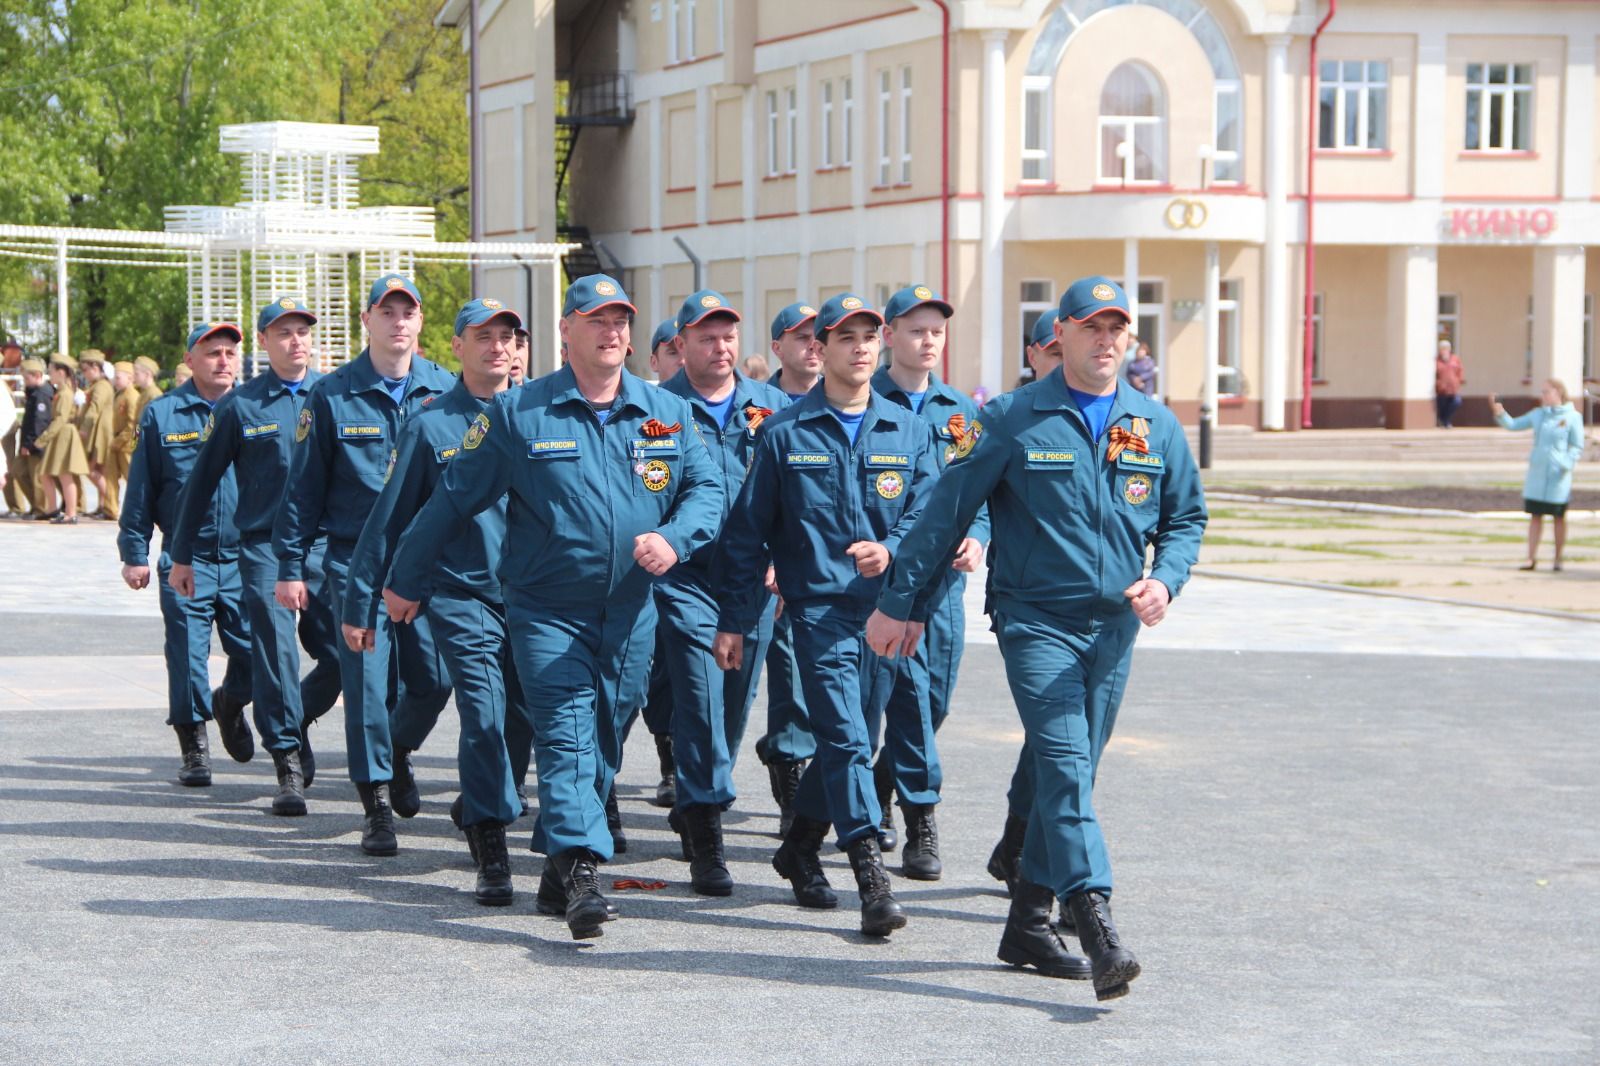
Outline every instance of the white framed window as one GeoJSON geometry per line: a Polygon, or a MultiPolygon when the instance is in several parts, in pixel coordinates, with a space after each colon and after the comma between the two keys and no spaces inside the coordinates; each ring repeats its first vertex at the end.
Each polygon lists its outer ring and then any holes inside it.
{"type": "Polygon", "coordinates": [[[822,168],[831,168],[834,164],[834,119],[833,82],[825,80],[820,83],[820,157],[822,168]]]}
{"type": "Polygon", "coordinates": [[[667,0],[667,16],[666,20],[667,40],[667,60],[669,65],[680,61],[680,5],[683,0],[667,0]]]}
{"type": "Polygon", "coordinates": [[[1437,330],[1437,339],[1441,341],[1450,341],[1453,351],[1460,352],[1460,297],[1456,294],[1440,293],[1438,299],[1437,330]]]}
{"type": "Polygon", "coordinates": [[[1035,325],[1041,317],[1057,307],[1053,281],[1042,279],[1025,279],[1020,282],[1019,307],[1021,318],[1021,344],[1024,355],[1022,366],[1027,366],[1025,353],[1035,325]]]}
{"type": "Polygon", "coordinates": [[[1211,161],[1212,181],[1219,184],[1237,184],[1243,180],[1242,157],[1243,124],[1242,113],[1242,88],[1238,81],[1218,81],[1214,88],[1214,136],[1211,161]]]}
{"type": "Polygon", "coordinates": [[[891,295],[894,290],[886,283],[879,282],[874,284],[874,306],[881,310],[885,308],[891,295]]]}
{"type": "Polygon", "coordinates": [[[1533,64],[1469,63],[1466,69],[1466,99],[1465,150],[1470,151],[1499,152],[1531,150],[1533,91],[1533,64]]]}
{"type": "Polygon", "coordinates": [[[1325,312],[1325,293],[1312,293],[1311,325],[1312,345],[1312,376],[1315,381],[1326,380],[1324,334],[1325,312]]]}
{"type": "Polygon", "coordinates": [[[775,177],[780,174],[778,93],[769,90],[766,94],[767,156],[767,177],[775,177]]]}
{"type": "Polygon", "coordinates": [[[1164,93],[1154,73],[1142,63],[1130,61],[1117,66],[1108,77],[1101,95],[1099,124],[1100,154],[1099,181],[1128,184],[1157,184],[1167,181],[1166,113],[1164,93]]]}
{"type": "Polygon", "coordinates": [[[1525,322],[1525,345],[1523,377],[1530,380],[1533,375],[1535,321],[1534,298],[1530,293],[1527,303],[1527,312],[1525,322]]]}
{"type": "Polygon", "coordinates": [[[846,77],[841,80],[841,141],[840,158],[842,166],[850,168],[853,164],[853,149],[855,130],[855,111],[853,95],[853,78],[846,77]]]}
{"type": "MultiPolygon", "coordinates": [[[[1149,345],[1151,356],[1157,363],[1156,380],[1156,396],[1165,397],[1164,329],[1164,282],[1160,280],[1143,279],[1138,282],[1138,318],[1135,331],[1138,342],[1149,345]]],[[[1135,346],[1134,355],[1138,354],[1135,346]]]]}
{"type": "Polygon", "coordinates": [[[1218,297],[1218,365],[1219,369],[1218,392],[1225,395],[1243,395],[1246,389],[1242,371],[1242,279],[1226,278],[1220,280],[1218,297]]]}
{"type": "Polygon", "coordinates": [[[1326,150],[1385,150],[1389,147],[1388,126],[1388,63],[1377,61],[1328,61],[1319,63],[1318,80],[1319,111],[1318,128],[1318,148],[1326,150]]]}
{"type": "Polygon", "coordinates": [[[1027,182],[1046,182],[1051,178],[1050,142],[1052,79],[1047,76],[1030,75],[1023,78],[1023,96],[1022,181],[1027,182]]]}
{"type": "Polygon", "coordinates": [[[797,88],[791,87],[786,90],[786,173],[794,174],[796,170],[798,139],[798,113],[797,88]]]}
{"type": "Polygon", "coordinates": [[[879,72],[878,158],[878,186],[889,186],[891,179],[891,127],[892,107],[891,72],[886,69],[879,72]]]}
{"type": "Polygon", "coordinates": [[[909,184],[912,179],[912,67],[906,66],[901,68],[900,89],[900,183],[909,184]]]}
{"type": "Polygon", "coordinates": [[[696,0],[682,0],[682,4],[684,16],[684,24],[681,36],[683,59],[687,61],[696,58],[696,0]]]}

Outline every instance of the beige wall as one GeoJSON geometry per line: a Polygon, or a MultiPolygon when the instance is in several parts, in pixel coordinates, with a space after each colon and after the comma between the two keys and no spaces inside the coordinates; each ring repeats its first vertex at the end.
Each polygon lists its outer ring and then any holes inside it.
{"type": "Polygon", "coordinates": [[[1554,37],[1488,37],[1452,36],[1448,42],[1445,97],[1444,178],[1446,196],[1499,198],[1512,189],[1521,198],[1549,197],[1558,195],[1562,85],[1565,57],[1565,40],[1554,37]],[[1534,63],[1532,155],[1506,158],[1497,153],[1465,152],[1466,67],[1469,62],[1534,63]]]}
{"type": "MultiPolygon", "coordinates": [[[[1312,387],[1314,398],[1375,398],[1386,394],[1386,352],[1385,326],[1390,295],[1387,290],[1388,248],[1335,246],[1318,250],[1316,264],[1316,285],[1324,297],[1323,378],[1312,387]]],[[[1295,314],[1294,351],[1302,351],[1302,315],[1295,314]]],[[[1296,291],[1303,294],[1303,288],[1297,284],[1296,291]]]]}
{"type": "Polygon", "coordinates": [[[1467,371],[1467,393],[1478,395],[1491,391],[1512,395],[1522,394],[1527,340],[1527,307],[1533,284],[1533,254],[1531,248],[1448,248],[1441,248],[1439,255],[1439,292],[1459,295],[1461,311],[1459,354],[1467,371]]]}

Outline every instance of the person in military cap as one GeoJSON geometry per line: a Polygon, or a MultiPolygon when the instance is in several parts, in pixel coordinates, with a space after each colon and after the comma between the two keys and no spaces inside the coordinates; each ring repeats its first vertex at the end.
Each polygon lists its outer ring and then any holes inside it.
{"type": "Polygon", "coordinates": [[[138,415],[142,416],[143,410],[149,403],[162,395],[163,391],[156,380],[160,373],[161,367],[155,360],[148,356],[139,356],[134,359],[133,383],[139,394],[141,404],[138,415]]]}
{"type": "MultiPolygon", "coordinates": [[[[461,723],[458,758],[461,795],[452,809],[452,819],[465,831],[478,869],[474,898],[481,905],[502,906],[512,904],[514,895],[505,830],[523,812],[517,775],[526,771],[532,740],[531,725],[507,638],[505,605],[499,579],[506,528],[507,499],[503,497],[451,532],[426,592],[424,612],[448,666],[461,723]]],[[[402,429],[389,477],[364,527],[351,560],[348,588],[341,610],[343,635],[354,650],[372,649],[385,580],[403,532],[436,489],[448,464],[459,454],[478,417],[489,411],[496,395],[505,391],[520,317],[497,300],[480,297],[464,304],[455,319],[452,351],[462,368],[459,383],[443,396],[431,401],[402,429]]]]}
{"type": "Polygon", "coordinates": [[[713,651],[720,667],[740,670],[749,634],[764,611],[766,570],[771,564],[791,625],[817,752],[798,783],[793,824],[772,864],[789,881],[800,906],[824,909],[838,904],[820,863],[820,849],[831,823],[857,877],[863,935],[886,936],[907,923],[884,868],[876,834],[881,815],[872,781],[871,744],[865,706],[878,665],[860,633],[902,536],[915,520],[938,470],[932,433],[913,413],[875,394],[870,381],[879,357],[882,316],[858,297],[847,292],[826,301],[815,320],[826,372],[821,386],[763,424],[748,474],[721,536],[717,596],[721,609],[713,651]]]}
{"type": "Polygon", "coordinates": [[[1160,623],[1196,559],[1207,516],[1200,481],[1181,426],[1168,409],[1118,380],[1131,320],[1125,292],[1107,277],[1077,280],[1062,297],[1055,332],[1064,352],[1061,372],[991,401],[957,450],[916,526],[902,539],[893,569],[867,627],[867,641],[881,654],[905,654],[917,645],[928,608],[927,591],[943,580],[949,557],[985,503],[991,510],[997,544],[1028,547],[998,552],[991,573],[991,615],[1024,731],[1033,784],[1019,875],[999,950],[1000,960],[1054,977],[1091,978],[1100,1001],[1125,995],[1141,967],[1113,924],[1108,902],[1113,888],[1107,848],[1091,799],[1096,770],[1116,717],[1138,628],[1160,623]],[[1070,954],[1049,923],[1052,906],[1059,898],[1088,960],[1070,954]],[[1146,553],[1153,546],[1153,561],[1146,575],[1146,553]]]}
{"type": "Polygon", "coordinates": [[[53,485],[47,490],[50,481],[42,476],[43,448],[37,443],[52,421],[54,405],[54,387],[46,378],[47,368],[44,361],[36,358],[24,358],[20,364],[24,385],[24,400],[18,423],[16,457],[11,464],[11,480],[25,496],[29,505],[26,517],[43,520],[53,509],[53,485]]]}
{"type": "Polygon", "coordinates": [[[139,393],[133,384],[134,363],[120,360],[112,365],[115,396],[113,405],[112,426],[113,434],[109,453],[105,466],[105,506],[107,513],[115,517],[120,514],[121,487],[126,478],[134,449],[140,401],[139,393]]]}
{"type": "Polygon", "coordinates": [[[527,329],[520,326],[515,329],[513,346],[508,376],[509,387],[518,387],[526,382],[530,353],[530,335],[527,329]]]}
{"type": "MultiPolygon", "coordinates": [[[[712,656],[719,612],[712,590],[716,541],[704,545],[655,583],[655,597],[659,616],[657,640],[671,689],[671,725],[676,768],[676,802],[670,822],[680,833],[690,855],[692,888],[703,895],[730,895],[733,883],[726,862],[720,816],[736,799],[732,773],[771,634],[774,599],[766,592],[754,623],[744,634],[749,651],[739,669],[720,673],[712,656]]],[[[738,371],[741,314],[718,292],[704,289],[688,296],[677,315],[676,345],[683,366],[661,388],[684,398],[693,413],[695,430],[710,450],[726,490],[724,512],[741,485],[764,422],[789,404],[783,393],[738,371]]]]}
{"type": "MultiPolygon", "coordinates": [[[[368,349],[314,384],[297,418],[285,490],[274,522],[272,543],[279,569],[275,595],[281,606],[304,612],[312,606],[307,582],[316,541],[326,532],[327,597],[336,612],[347,594],[349,566],[357,540],[381,489],[403,424],[430,398],[441,396],[456,385],[452,374],[416,353],[423,322],[422,299],[412,280],[390,273],[374,281],[361,319],[369,338],[368,349]]],[[[393,814],[412,818],[421,806],[409,756],[425,739],[450,695],[447,671],[425,620],[397,632],[380,616],[371,655],[352,650],[341,641],[339,652],[349,773],[364,806],[362,849],[370,855],[393,855],[398,851],[393,814]],[[397,672],[404,687],[391,715],[388,701],[391,671],[397,672]]]]}
{"type": "MultiPolygon", "coordinates": [[[[930,591],[926,638],[918,653],[886,661],[878,673],[867,712],[875,734],[881,717],[886,740],[873,771],[885,817],[878,833],[881,848],[892,849],[894,833],[889,802],[897,791],[906,817],[906,838],[902,861],[902,874],[916,880],[938,880],[942,873],[935,816],[943,776],[934,735],[948,715],[964,646],[966,575],[979,567],[988,538],[988,512],[981,510],[958,547],[942,585],[930,591]],[[916,697],[922,683],[916,675],[926,670],[926,702],[916,697]]],[[[953,307],[927,285],[913,285],[894,292],[885,308],[884,344],[890,352],[888,365],[874,374],[873,387],[880,395],[912,411],[929,425],[937,441],[940,470],[952,458],[978,415],[978,407],[969,397],[945,384],[935,371],[943,359],[953,307]]]]}
{"type": "Polygon", "coordinates": [[[178,365],[174,371],[172,385],[173,389],[180,387],[191,379],[193,372],[191,367],[185,362],[178,365]]]}
{"type": "Polygon", "coordinates": [[[255,745],[242,711],[252,700],[251,632],[245,612],[239,564],[239,538],[234,519],[240,493],[231,469],[203,503],[203,518],[194,535],[192,583],[187,596],[180,596],[171,583],[173,563],[169,545],[177,530],[184,487],[191,474],[214,409],[233,388],[233,360],[243,333],[231,322],[199,323],[189,332],[186,363],[193,371],[192,380],[148,405],[140,417],[138,437],[119,523],[118,545],[124,582],[134,591],[147,587],[151,581],[150,542],[154,527],[162,530],[163,542],[157,565],[159,599],[164,625],[169,709],[168,722],[177,733],[182,761],[177,780],[184,786],[209,786],[212,779],[206,722],[217,720],[226,751],[237,762],[249,761],[255,745]],[[209,661],[214,625],[228,660],[223,684],[212,692],[209,681],[209,661]]]}
{"type": "Polygon", "coordinates": [[[107,376],[105,355],[97,349],[87,349],[79,355],[80,368],[86,387],[86,401],[79,413],[79,431],[82,438],[89,467],[89,477],[96,490],[100,505],[89,517],[115,519],[117,515],[116,502],[107,497],[106,472],[110,461],[115,430],[114,419],[115,388],[107,376]]]}
{"type": "Polygon", "coordinates": [[[49,480],[60,495],[61,509],[50,517],[54,524],[78,524],[79,479],[89,473],[88,462],[76,423],[76,359],[58,352],[51,359],[49,371],[54,392],[51,423],[35,444],[43,450],[39,476],[49,480]]]}
{"type": "Polygon", "coordinates": [[[568,359],[560,370],[497,396],[489,409],[478,414],[440,482],[400,541],[383,595],[392,618],[415,619],[444,549],[470,518],[495,505],[509,490],[507,540],[519,549],[504,556],[499,574],[506,602],[508,639],[533,722],[540,804],[531,847],[548,855],[536,902],[541,913],[562,913],[575,940],[599,936],[612,915],[599,889],[597,865],[614,855],[604,808],[620,755],[620,733],[626,717],[642,703],[654,634],[651,584],[712,539],[723,509],[723,487],[688,403],[668,390],[651,387],[624,369],[634,308],[620,284],[604,274],[575,279],[565,295],[559,328],[568,359]]]}
{"type": "Polygon", "coordinates": [[[279,567],[271,545],[272,524],[285,485],[294,430],[311,386],[322,376],[311,367],[315,316],[303,298],[286,295],[265,305],[257,315],[257,347],[267,355],[268,368],[221,399],[207,420],[196,462],[185,488],[168,553],[173,563],[168,581],[181,597],[192,598],[205,582],[203,552],[197,556],[201,531],[209,520],[211,504],[225,478],[233,477],[239,486],[237,508],[232,517],[239,532],[243,599],[253,635],[254,723],[274,764],[279,785],[270,810],[280,816],[305,815],[304,789],[314,779],[315,763],[307,738],[306,702],[315,702],[324,713],[338,689],[337,648],[310,646],[318,665],[302,680],[295,612],[279,604],[273,596],[279,567]]]}
{"type": "MultiPolygon", "coordinates": [[[[0,380],[0,389],[6,393],[4,400],[0,400],[0,409],[10,410],[13,417],[7,422],[5,430],[0,433],[0,464],[10,472],[3,487],[4,511],[0,518],[25,517],[32,501],[26,486],[19,482],[16,476],[20,430],[20,416],[8,381],[0,380]]],[[[8,337],[0,345],[0,369],[22,376],[20,368],[24,355],[21,346],[8,337]]]]}
{"type": "MultiPolygon", "coordinates": [[[[779,838],[785,837],[792,824],[794,797],[807,761],[816,753],[816,740],[811,731],[799,677],[788,615],[780,609],[776,615],[765,664],[767,683],[767,732],[756,741],[755,752],[768,771],[770,788],[779,811],[779,838]]],[[[779,366],[768,382],[793,402],[800,400],[821,380],[821,346],[815,341],[814,326],[817,310],[806,303],[793,303],[780,310],[769,326],[771,350],[779,366]]]]}
{"type": "Polygon", "coordinates": [[[1062,359],[1061,344],[1054,331],[1060,312],[1056,309],[1052,309],[1038,316],[1031,330],[1025,353],[1026,362],[1032,374],[1031,381],[1042,380],[1061,365],[1062,359]]]}

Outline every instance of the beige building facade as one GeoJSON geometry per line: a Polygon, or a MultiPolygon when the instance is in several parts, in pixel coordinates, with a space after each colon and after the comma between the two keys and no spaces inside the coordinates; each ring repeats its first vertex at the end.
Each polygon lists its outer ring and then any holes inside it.
{"type": "MultiPolygon", "coordinates": [[[[960,388],[998,393],[1019,378],[1026,328],[1074,277],[1100,272],[1123,280],[1160,366],[1160,392],[1185,419],[1198,414],[1213,364],[1219,419],[1270,429],[1299,427],[1305,405],[1306,233],[1315,226],[1310,411],[1315,426],[1430,426],[1436,342],[1451,338],[1468,368],[1466,421],[1487,421],[1486,394],[1529,395],[1550,375],[1574,389],[1598,373],[1593,313],[1600,282],[1600,87],[1596,7],[1559,0],[1468,2],[1345,0],[1320,35],[1314,91],[1309,46],[1326,7],[1296,0],[655,0],[479,0],[477,197],[485,240],[554,240],[559,196],[597,266],[621,274],[640,309],[642,337],[699,284],[718,289],[747,313],[749,349],[765,348],[765,324],[782,305],[851,290],[879,303],[905,283],[928,282],[955,304],[947,377],[960,388]]],[[[518,307],[524,279],[504,270],[483,277],[484,289],[518,307]]],[[[439,21],[466,27],[466,0],[450,0],[439,21]]],[[[544,287],[526,293],[533,315],[554,313],[544,287]]]]}

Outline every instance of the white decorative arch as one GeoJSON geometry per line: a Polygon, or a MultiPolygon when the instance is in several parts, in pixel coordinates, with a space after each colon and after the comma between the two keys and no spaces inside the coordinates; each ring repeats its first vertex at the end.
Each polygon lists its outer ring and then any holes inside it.
{"type": "Polygon", "coordinates": [[[1239,68],[1228,38],[1206,5],[1198,0],[1061,0],[1050,13],[1030,52],[1025,74],[1032,76],[1054,76],[1070,38],[1085,21],[1109,9],[1126,6],[1147,6],[1163,11],[1181,22],[1195,38],[1205,54],[1218,81],[1238,82],[1239,68]]]}

